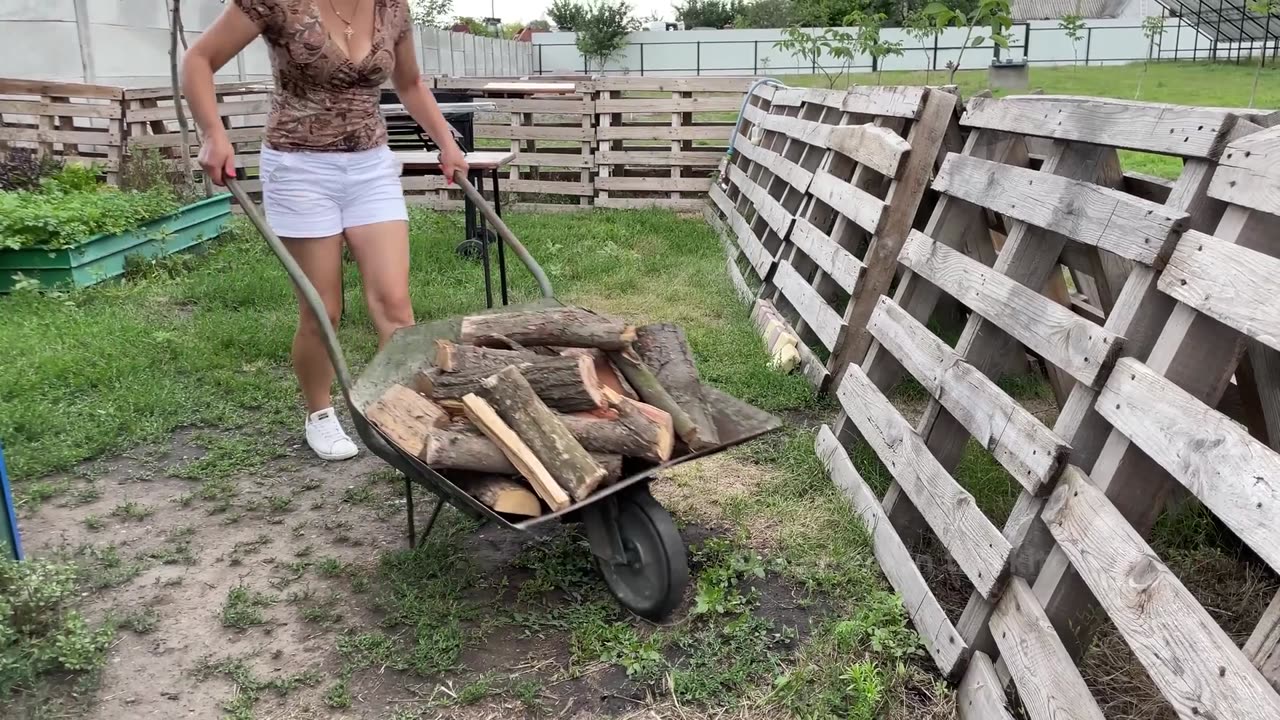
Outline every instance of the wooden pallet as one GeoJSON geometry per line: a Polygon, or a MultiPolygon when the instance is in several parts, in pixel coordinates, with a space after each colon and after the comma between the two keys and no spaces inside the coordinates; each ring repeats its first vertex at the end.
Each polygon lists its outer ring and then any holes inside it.
{"type": "Polygon", "coordinates": [[[119,169],[125,140],[121,89],[107,86],[0,78],[0,149],[23,147],[34,149],[38,154],[55,156],[66,162],[100,165],[106,172],[109,180],[114,182],[119,169]]]}

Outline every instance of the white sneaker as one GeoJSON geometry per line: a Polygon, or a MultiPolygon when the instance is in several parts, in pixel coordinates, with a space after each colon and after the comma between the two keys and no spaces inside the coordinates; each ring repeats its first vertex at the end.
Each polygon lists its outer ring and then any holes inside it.
{"type": "Polygon", "coordinates": [[[306,439],[312,450],[322,459],[328,461],[346,460],[355,456],[359,449],[342,428],[332,407],[310,414],[306,422],[306,439]]]}

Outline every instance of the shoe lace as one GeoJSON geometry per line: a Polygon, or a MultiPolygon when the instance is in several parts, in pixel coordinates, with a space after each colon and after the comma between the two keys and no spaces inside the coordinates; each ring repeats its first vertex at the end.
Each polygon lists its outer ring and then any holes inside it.
{"type": "Polygon", "coordinates": [[[336,418],[329,416],[313,424],[314,429],[317,439],[330,444],[349,439],[345,432],[340,425],[336,418]]]}

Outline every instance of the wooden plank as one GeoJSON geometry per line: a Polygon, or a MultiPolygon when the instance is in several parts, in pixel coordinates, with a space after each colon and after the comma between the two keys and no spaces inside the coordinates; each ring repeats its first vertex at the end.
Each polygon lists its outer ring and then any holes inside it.
{"type": "Polygon", "coordinates": [[[787,238],[794,216],[736,165],[728,165],[730,180],[749,198],[758,215],[764,218],[769,227],[781,238],[787,238]]]}
{"type": "Polygon", "coordinates": [[[596,137],[600,140],[661,140],[665,141],[676,140],[721,140],[727,143],[733,131],[733,126],[729,124],[712,125],[658,126],[631,125],[600,127],[596,128],[596,137]]]}
{"type": "MultiPolygon", "coordinates": [[[[755,295],[747,283],[736,261],[738,254],[737,246],[729,240],[730,228],[719,217],[716,204],[706,203],[702,210],[703,218],[716,230],[722,245],[725,251],[726,271],[736,294],[743,303],[750,305],[755,301],[755,295]]],[[[720,188],[713,186],[713,191],[720,188]]]]}
{"type": "MultiPolygon", "coordinates": [[[[765,247],[751,230],[750,226],[740,214],[718,185],[713,185],[710,194],[717,206],[725,215],[738,245],[749,263],[761,279],[767,277],[773,266],[774,256],[765,247]]],[[[608,206],[602,204],[605,199],[598,198],[596,202],[597,206],[608,206]]]]}
{"type": "Polygon", "coordinates": [[[1243,647],[1242,651],[1275,689],[1280,691],[1280,591],[1273,598],[1264,612],[1255,629],[1243,647]]]}
{"type": "Polygon", "coordinates": [[[871,124],[838,126],[829,133],[828,148],[849,157],[856,162],[866,166],[890,178],[897,178],[903,158],[910,150],[910,144],[891,129],[871,124]]]}
{"type": "Polygon", "coordinates": [[[1209,195],[1229,202],[1276,215],[1280,215],[1280,125],[1233,141],[1222,156],[1219,167],[1210,184],[1209,195]]]}
{"type": "Polygon", "coordinates": [[[118,145],[121,141],[121,133],[117,130],[104,130],[100,131],[88,130],[66,131],[30,128],[0,127],[0,142],[31,142],[91,145],[118,145]]]}
{"type": "Polygon", "coordinates": [[[987,653],[979,651],[974,653],[967,670],[957,690],[957,705],[958,717],[962,720],[1015,720],[1009,709],[1003,686],[987,653]]]}
{"type": "Polygon", "coordinates": [[[699,76],[667,77],[647,75],[643,76],[634,75],[630,76],[609,75],[594,78],[582,85],[589,85],[594,90],[624,91],[703,92],[745,93],[758,78],[755,76],[699,76]]]}
{"type": "Polygon", "coordinates": [[[773,281],[796,309],[809,327],[828,349],[832,348],[845,327],[841,315],[831,308],[808,282],[787,262],[780,262],[777,267],[773,281]]]}
{"type": "Polygon", "coordinates": [[[769,116],[768,111],[755,105],[748,104],[742,109],[740,117],[755,126],[762,126],[769,116]]]}
{"type": "Polygon", "coordinates": [[[564,140],[587,141],[595,139],[595,133],[590,129],[585,129],[579,126],[475,125],[474,130],[476,138],[516,139],[531,140],[564,140]]]}
{"type": "MultiPolygon", "coordinates": [[[[131,147],[181,147],[181,137],[178,131],[161,135],[130,135],[128,142],[131,147]]],[[[261,127],[232,128],[226,132],[228,140],[233,143],[243,142],[260,141],[265,133],[265,128],[261,127]]],[[[190,139],[193,147],[198,147],[198,140],[192,132],[190,139]]]]}
{"type": "Polygon", "coordinates": [[[1162,562],[1100,490],[1077,468],[1069,466],[1043,512],[1046,524],[1076,571],[1080,574],[1159,689],[1181,718],[1230,718],[1242,720],[1262,720],[1280,717],[1280,697],[1173,573],[1162,562]]]}
{"type": "Polygon", "coordinates": [[[770,149],[752,143],[744,136],[740,135],[734,139],[734,149],[752,161],[757,163],[784,180],[793,188],[796,193],[805,193],[808,189],[813,177],[813,173],[770,149]]]}
{"type": "MultiPolygon", "coordinates": [[[[595,207],[614,209],[665,209],[680,212],[698,213],[705,201],[697,198],[674,199],[663,197],[641,198],[596,198],[595,207]]],[[[761,245],[760,249],[767,258],[767,262],[771,263],[772,259],[761,245]]]]}
{"type": "Polygon", "coordinates": [[[1012,548],[997,529],[978,507],[972,495],[957,483],[936,460],[921,438],[858,366],[851,366],[846,373],[837,394],[845,413],[879,457],[980,594],[988,598],[994,597],[1003,585],[1012,548]]]}
{"type": "Polygon", "coordinates": [[[1062,140],[1096,143],[1100,138],[1113,147],[1187,157],[1217,159],[1226,147],[1226,138],[1237,122],[1237,116],[1222,110],[1147,103],[1130,103],[1100,99],[1084,100],[1042,96],[995,99],[974,97],[970,99],[961,120],[961,125],[1062,140]]]}
{"type": "Polygon", "coordinates": [[[846,292],[852,295],[866,268],[859,259],[804,219],[797,219],[788,238],[794,244],[846,292]]]}
{"type": "Polygon", "coordinates": [[[606,165],[623,165],[668,167],[675,165],[690,167],[717,167],[725,155],[720,152],[705,152],[689,151],[673,152],[665,150],[657,151],[615,151],[603,150],[595,154],[596,163],[606,165]]]}
{"type": "Polygon", "coordinates": [[[1185,233],[1177,245],[1158,283],[1159,290],[1274,349],[1280,349],[1280,259],[1197,231],[1185,233]]]}
{"type": "Polygon", "coordinates": [[[743,99],[740,95],[712,95],[706,96],[667,98],[626,98],[599,100],[595,102],[595,111],[600,114],[609,113],[664,113],[679,112],[683,113],[740,111],[743,99]]]}
{"type": "Polygon", "coordinates": [[[576,96],[569,96],[562,99],[491,98],[484,98],[482,102],[491,103],[497,111],[508,113],[542,113],[571,115],[576,114],[595,114],[597,105],[590,99],[576,96]]]}
{"type": "Polygon", "coordinates": [[[1275,521],[1280,507],[1280,456],[1225,415],[1209,407],[1134,358],[1122,358],[1099,395],[1096,407],[1099,413],[1198,498],[1273,568],[1280,568],[1280,524],[1275,521]]]}
{"type": "Polygon", "coordinates": [[[589,197],[595,194],[592,183],[587,183],[563,181],[530,180],[520,179],[505,180],[502,184],[502,191],[585,196],[589,197]]]}
{"type": "Polygon", "coordinates": [[[848,182],[843,181],[823,170],[818,170],[808,190],[811,194],[868,232],[877,233],[884,218],[886,202],[848,182]]]}
{"type": "Polygon", "coordinates": [[[1032,720],[1058,720],[1065,717],[1080,720],[1105,720],[1087,685],[1026,581],[1013,576],[990,619],[992,634],[1000,651],[1000,657],[1011,673],[1028,716],[1032,720]]]}
{"type": "MultiPolygon", "coordinates": [[[[253,80],[247,81],[215,84],[215,92],[219,95],[234,93],[268,93],[272,91],[271,81],[253,80]]],[[[173,99],[173,91],[170,85],[145,88],[133,88],[125,89],[123,97],[127,100],[156,99],[173,99]]]]}
{"type": "Polygon", "coordinates": [[[593,167],[592,157],[576,153],[533,152],[518,152],[511,164],[523,167],[587,168],[593,167]]]}
{"type": "Polygon", "coordinates": [[[1173,181],[1152,175],[1130,171],[1123,174],[1122,189],[1126,192],[1145,200],[1165,205],[1174,186],[1173,181]]]}
{"type": "Polygon", "coordinates": [[[891,299],[882,296],[868,326],[873,335],[978,442],[1031,494],[1037,495],[1049,486],[1062,467],[1070,446],[981,372],[976,369],[891,299]]]}
{"type": "Polygon", "coordinates": [[[1098,388],[1120,351],[1123,339],[1077,315],[1067,308],[971,258],[934,241],[918,231],[912,231],[899,257],[902,264],[937,286],[995,325],[1081,382],[1098,388]]]}
{"type": "Polygon", "coordinates": [[[795,117],[776,115],[766,115],[759,124],[765,130],[781,133],[794,140],[808,144],[826,148],[829,142],[830,133],[836,126],[802,119],[795,117]]]}
{"type": "Polygon", "coordinates": [[[0,94],[11,95],[30,95],[121,100],[124,96],[123,88],[89,84],[19,79],[15,78],[0,78],[0,94]]]}
{"type": "Polygon", "coordinates": [[[836,109],[840,108],[847,91],[830,89],[814,88],[797,88],[783,87],[775,90],[771,102],[772,106],[783,107],[801,107],[805,104],[814,104],[836,109]]]}
{"type": "Polygon", "coordinates": [[[836,486],[863,520],[871,536],[873,551],[890,584],[902,597],[903,604],[928,652],[943,675],[951,678],[962,666],[969,654],[969,649],[962,640],[920,573],[911,554],[892,527],[880,506],[879,500],[859,474],[830,427],[825,425],[819,430],[814,450],[836,486]]]}
{"type": "Polygon", "coordinates": [[[918,117],[928,91],[924,87],[912,86],[878,86],[858,85],[845,90],[830,90],[806,88],[789,88],[776,90],[772,99],[774,105],[798,107],[803,103],[819,104],[852,113],[914,119],[918,117]]]}
{"type": "Polygon", "coordinates": [[[709,191],[714,179],[709,177],[697,178],[661,178],[627,177],[610,176],[597,178],[594,183],[595,187],[599,189],[613,191],[633,191],[656,192],[680,191],[687,192],[705,192],[709,191]]]}
{"type": "Polygon", "coordinates": [[[496,444],[502,452],[529,482],[537,494],[554,512],[569,506],[572,502],[570,497],[535,455],[529,447],[497,413],[487,401],[473,394],[468,394],[461,399],[467,416],[481,432],[496,444]]]}
{"type": "Polygon", "coordinates": [[[952,153],[947,157],[933,185],[934,189],[990,209],[1007,217],[1036,226],[1146,265],[1160,267],[1171,252],[1176,238],[1187,226],[1187,213],[1136,198],[1124,192],[1058,175],[1021,168],[952,153]]]}
{"type": "Polygon", "coordinates": [[[123,108],[118,104],[63,103],[8,100],[0,100],[0,113],[40,116],[81,117],[113,119],[120,119],[123,115],[123,108]]]}
{"type": "MultiPolygon", "coordinates": [[[[224,117],[240,115],[264,115],[270,112],[272,100],[218,102],[217,106],[218,115],[224,117]]],[[[128,108],[125,118],[127,122],[146,122],[176,120],[176,106],[128,108]]],[[[190,111],[187,107],[187,116],[190,117],[190,111]]]]}

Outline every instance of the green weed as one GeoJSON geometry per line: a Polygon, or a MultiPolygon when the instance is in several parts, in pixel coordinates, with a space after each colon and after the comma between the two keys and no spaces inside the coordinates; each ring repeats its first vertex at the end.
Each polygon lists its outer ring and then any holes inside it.
{"type": "Polygon", "coordinates": [[[275,603],[275,599],[265,594],[251,589],[243,585],[237,585],[230,590],[221,612],[222,624],[226,627],[244,629],[265,623],[265,619],[262,609],[275,603]]]}

